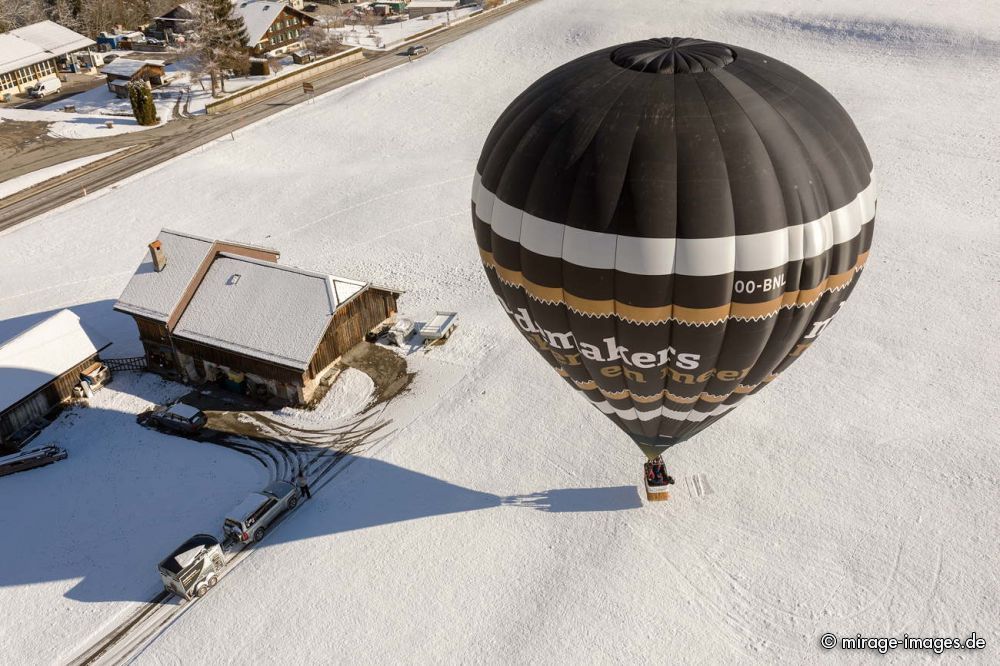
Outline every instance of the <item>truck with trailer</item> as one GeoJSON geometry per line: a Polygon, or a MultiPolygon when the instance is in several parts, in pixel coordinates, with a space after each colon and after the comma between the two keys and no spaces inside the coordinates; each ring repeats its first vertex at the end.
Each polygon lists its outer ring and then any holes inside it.
{"type": "Polygon", "coordinates": [[[187,600],[205,595],[210,588],[216,585],[219,574],[225,566],[225,557],[219,541],[213,535],[203,534],[195,534],[159,563],[158,569],[165,589],[187,600]]]}

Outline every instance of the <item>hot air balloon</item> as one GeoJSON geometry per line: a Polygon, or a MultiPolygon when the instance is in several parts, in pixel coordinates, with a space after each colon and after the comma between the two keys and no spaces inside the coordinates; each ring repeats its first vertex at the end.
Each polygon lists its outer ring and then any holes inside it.
{"type": "Polygon", "coordinates": [[[510,319],[555,371],[631,437],[649,458],[645,468],[649,499],[666,498],[662,452],[700,432],[779,376],[817,339],[850,295],[868,258],[877,204],[871,156],[851,119],[832,95],[801,72],[769,56],[740,47],[696,39],[666,38],[634,42],[596,51],[565,64],[539,79],[509,105],[488,135],[477,168],[471,197],[475,235],[487,277],[510,319]]]}

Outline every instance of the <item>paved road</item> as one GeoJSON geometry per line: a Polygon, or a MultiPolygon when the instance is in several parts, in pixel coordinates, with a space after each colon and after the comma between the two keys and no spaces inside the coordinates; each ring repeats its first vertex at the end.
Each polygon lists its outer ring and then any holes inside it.
{"type": "MultiPolygon", "coordinates": [[[[91,192],[113,184],[131,175],[180,155],[206,143],[307,99],[298,85],[285,91],[257,100],[225,114],[176,119],[159,128],[105,139],[60,142],[58,151],[53,151],[52,139],[46,137],[32,143],[27,149],[19,148],[14,156],[12,142],[0,143],[0,156],[14,176],[72,159],[124,147],[129,149],[84,168],[0,201],[0,231],[79,198],[85,190],[91,192]]],[[[365,56],[365,60],[342,67],[314,80],[316,94],[323,93],[408,62],[408,58],[398,55],[395,51],[365,56]]],[[[424,38],[419,41],[433,50],[539,0],[521,0],[424,38]]]]}

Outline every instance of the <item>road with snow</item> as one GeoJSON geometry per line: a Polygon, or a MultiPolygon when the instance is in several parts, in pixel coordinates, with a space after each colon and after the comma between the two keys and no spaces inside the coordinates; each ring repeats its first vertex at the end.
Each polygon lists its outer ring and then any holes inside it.
{"type": "MultiPolygon", "coordinates": [[[[40,214],[80,198],[87,193],[115,184],[130,176],[160,164],[297,104],[308,101],[319,95],[407,63],[408,59],[395,51],[381,53],[367,52],[364,61],[347,65],[315,79],[313,95],[306,95],[300,86],[294,86],[272,95],[254,100],[230,112],[175,120],[160,129],[144,132],[141,137],[97,144],[90,142],[76,146],[62,142],[38,151],[24,150],[6,160],[5,169],[10,174],[27,173],[51,166],[55,163],[101,151],[101,147],[127,145],[132,149],[113,160],[97,163],[87,170],[52,179],[50,187],[37,187],[21,196],[15,194],[0,201],[0,232],[40,214]]],[[[451,42],[540,0],[520,0],[472,18],[420,40],[431,51],[451,42]]]]}

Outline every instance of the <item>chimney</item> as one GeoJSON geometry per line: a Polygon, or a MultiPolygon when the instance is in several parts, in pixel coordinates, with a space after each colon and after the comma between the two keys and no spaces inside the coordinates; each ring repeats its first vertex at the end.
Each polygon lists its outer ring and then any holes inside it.
{"type": "Polygon", "coordinates": [[[165,254],[163,250],[162,243],[158,240],[150,242],[149,246],[154,268],[156,272],[161,272],[165,267],[167,262],[165,254]]]}

